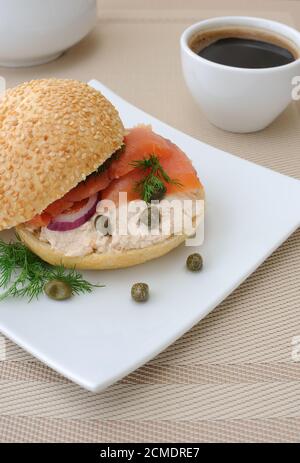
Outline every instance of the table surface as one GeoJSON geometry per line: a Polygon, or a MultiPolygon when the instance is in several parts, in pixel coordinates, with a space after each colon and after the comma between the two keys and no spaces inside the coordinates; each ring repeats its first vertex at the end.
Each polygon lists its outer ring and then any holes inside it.
{"type": "MultiPolygon", "coordinates": [[[[0,442],[200,442],[237,442],[241,441],[260,442],[300,442],[300,364],[292,360],[292,338],[300,335],[300,234],[299,230],[279,249],[237,290],[199,324],[151,362],[101,393],[92,394],[73,384],[35,359],[8,340],[2,343],[2,353],[6,352],[6,359],[0,362],[0,442]]],[[[86,81],[95,77],[129,101],[160,119],[197,138],[234,154],[293,177],[300,178],[300,133],[299,126],[300,104],[293,103],[269,128],[259,133],[246,135],[225,133],[211,126],[190,97],[183,82],[180,66],[178,44],[180,34],[188,24],[207,17],[227,14],[244,14],[276,19],[300,28],[300,2],[291,0],[247,1],[185,0],[100,0],[99,5],[99,21],[94,31],[85,39],[54,62],[33,68],[11,69],[0,68],[0,75],[4,76],[9,87],[26,80],[52,76],[75,78],[86,81]]]]}

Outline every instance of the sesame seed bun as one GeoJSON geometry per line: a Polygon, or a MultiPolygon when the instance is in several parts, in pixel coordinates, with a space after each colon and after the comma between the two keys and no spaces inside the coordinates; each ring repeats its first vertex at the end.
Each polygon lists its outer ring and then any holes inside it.
{"type": "Polygon", "coordinates": [[[124,134],[124,129],[118,113],[111,103],[99,92],[85,84],[74,80],[44,79],[28,82],[7,91],[0,102],[0,230],[8,229],[32,219],[35,215],[40,213],[50,204],[64,195],[95,170],[122,145],[124,134]]]}

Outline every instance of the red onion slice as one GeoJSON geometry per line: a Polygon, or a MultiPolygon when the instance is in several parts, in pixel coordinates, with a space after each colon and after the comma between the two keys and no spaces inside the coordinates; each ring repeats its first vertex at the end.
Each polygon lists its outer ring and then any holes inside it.
{"type": "Polygon", "coordinates": [[[81,209],[75,212],[67,213],[63,213],[59,215],[52,220],[47,227],[49,230],[56,231],[68,231],[77,228],[89,220],[93,216],[96,211],[96,207],[98,202],[98,193],[89,198],[88,202],[84,205],[83,205],[81,209]]]}

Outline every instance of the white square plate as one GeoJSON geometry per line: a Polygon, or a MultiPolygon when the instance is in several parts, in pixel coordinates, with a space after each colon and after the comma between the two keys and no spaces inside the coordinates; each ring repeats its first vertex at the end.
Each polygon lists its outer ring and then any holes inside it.
{"type": "Polygon", "coordinates": [[[75,297],[68,302],[58,303],[43,297],[28,304],[21,300],[8,300],[0,304],[0,329],[4,334],[45,363],[70,379],[91,391],[99,391],[148,361],[183,334],[206,315],[237,287],[252,272],[300,225],[300,182],[243,160],[200,142],[170,127],[129,104],[94,79],[90,84],[102,92],[118,109],[125,126],[130,127],[140,123],[152,124],[154,130],[178,144],[192,160],[205,187],[207,196],[205,228],[206,240],[200,251],[204,259],[204,270],[198,274],[192,274],[185,269],[186,256],[195,248],[182,246],[163,258],[133,268],[114,271],[84,272],[87,279],[107,285],[86,296],[75,297]],[[140,305],[133,302],[130,296],[131,285],[137,281],[149,282],[152,297],[146,304],[140,305]]]}

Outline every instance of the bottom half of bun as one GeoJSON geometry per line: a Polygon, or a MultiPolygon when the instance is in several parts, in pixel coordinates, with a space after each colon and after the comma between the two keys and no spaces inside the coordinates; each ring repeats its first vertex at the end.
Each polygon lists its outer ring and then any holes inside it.
{"type": "Polygon", "coordinates": [[[184,242],[186,238],[184,235],[172,236],[161,242],[143,248],[126,250],[117,252],[93,253],[80,257],[72,257],[66,256],[62,253],[52,249],[48,243],[42,241],[34,234],[22,226],[18,226],[16,231],[21,240],[28,248],[42,259],[52,265],[62,265],[67,268],[72,268],[92,270],[117,269],[137,265],[162,256],[166,254],[184,242]]]}

